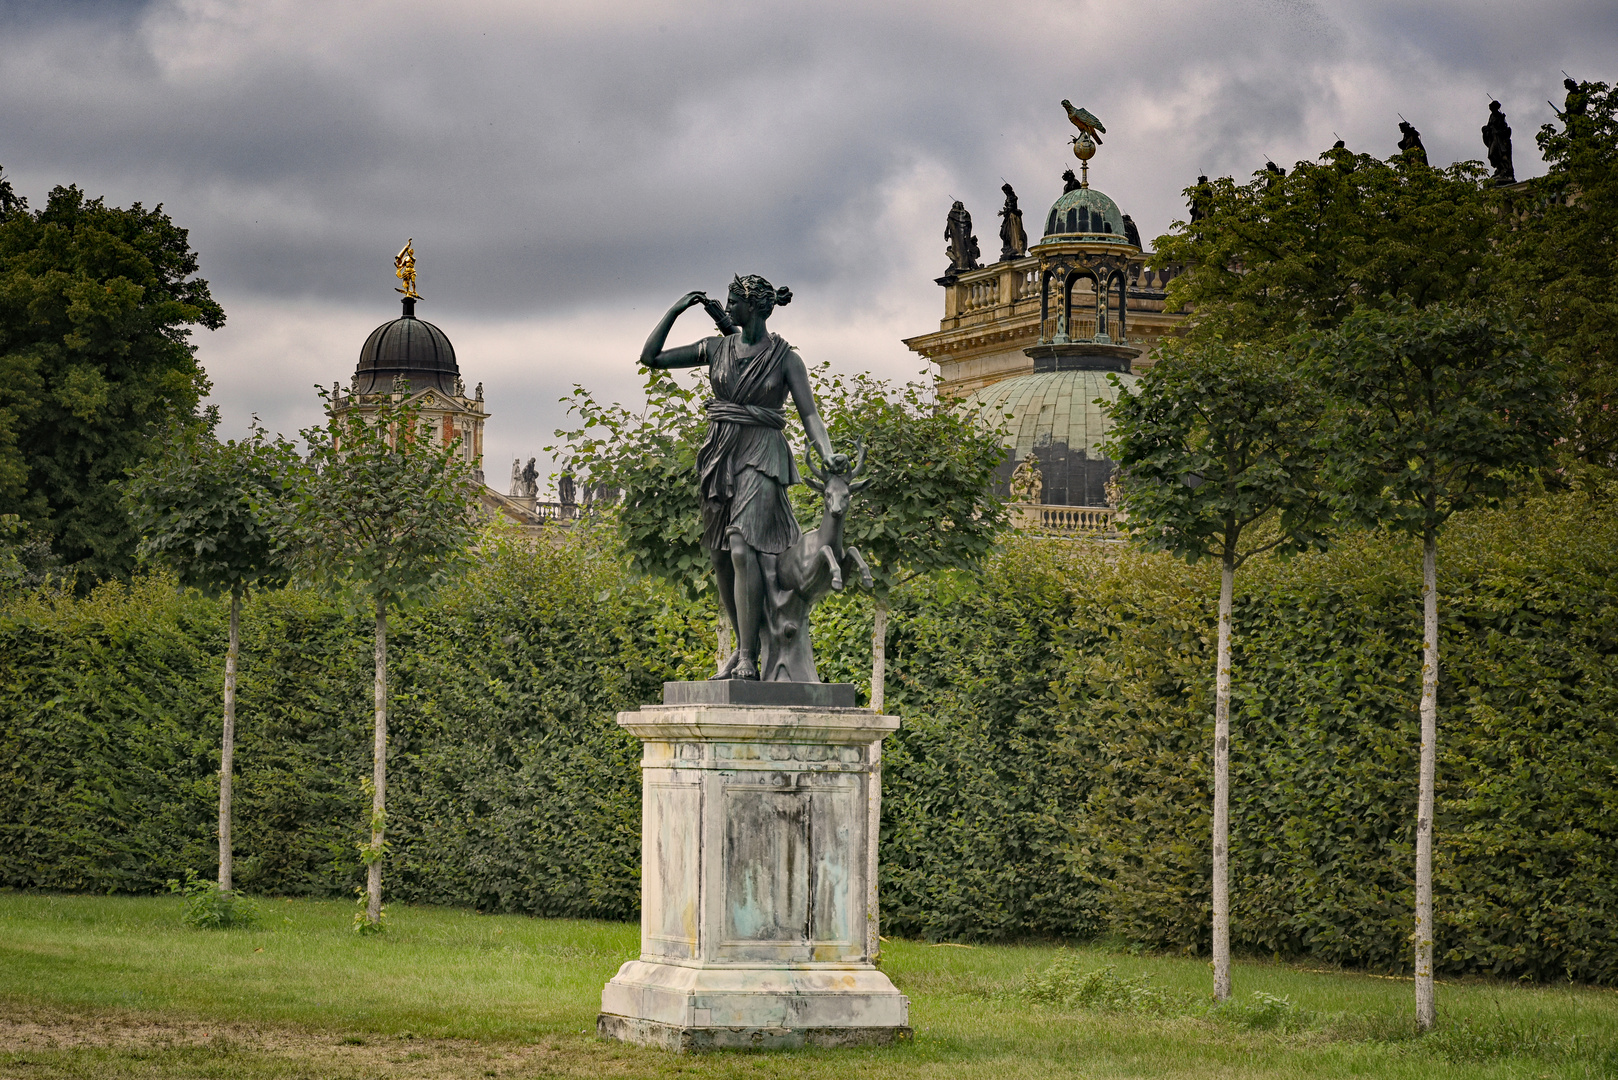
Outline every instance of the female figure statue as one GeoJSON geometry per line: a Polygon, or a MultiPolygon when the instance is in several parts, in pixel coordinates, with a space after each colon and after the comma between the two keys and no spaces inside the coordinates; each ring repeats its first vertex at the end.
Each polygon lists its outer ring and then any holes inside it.
{"type": "Polygon", "coordinates": [[[774,307],[791,302],[790,289],[776,288],[758,274],[734,279],[724,308],[701,291],[687,293],[668,310],[647,339],[639,361],[645,366],[664,369],[707,365],[714,397],[705,403],[710,427],[698,455],[704,545],[713,563],[720,599],[736,634],[737,650],[713,678],[757,680],[761,640],[778,556],[799,541],[800,531],[787,496],[787,488],[801,480],[783,430],[786,419],[781,407],[790,393],[813,447],[832,471],[847,471],[847,456],[833,453],[825,427],[817,411],[803,360],[789,344],[765,328],[774,307]],[[722,332],[692,344],[665,349],[665,341],[678,315],[701,304],[722,332]]]}

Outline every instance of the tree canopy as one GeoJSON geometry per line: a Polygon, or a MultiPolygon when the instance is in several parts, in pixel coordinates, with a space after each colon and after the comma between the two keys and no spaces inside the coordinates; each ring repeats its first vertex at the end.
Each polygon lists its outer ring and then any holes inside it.
{"type": "Polygon", "coordinates": [[[1607,468],[1618,467],[1618,98],[1605,82],[1581,83],[1573,101],[1560,126],[1545,124],[1536,137],[1549,172],[1527,182],[1525,194],[1513,195],[1507,209],[1508,234],[1504,243],[1507,288],[1522,330],[1535,340],[1538,351],[1565,370],[1572,437],[1568,448],[1578,460],[1607,468]]]}
{"type": "MultiPolygon", "coordinates": [[[[996,434],[979,430],[970,419],[938,407],[927,384],[912,383],[897,387],[864,373],[844,378],[822,365],[809,370],[834,445],[851,455],[861,439],[865,444],[867,489],[849,506],[844,539],[868,558],[879,595],[911,575],[976,564],[992,547],[1005,515],[991,488],[993,471],[1005,452],[996,434]]],[[[615,512],[617,528],[636,570],[677,584],[693,596],[711,588],[711,562],[701,547],[701,523],[695,457],[708,429],[700,382],[683,383],[666,371],[652,370],[645,381],[646,406],[639,410],[598,402],[587,389],[575,387],[571,405],[580,422],[576,429],[556,431],[566,444],[560,463],[622,493],[615,512]]],[[[792,489],[800,523],[818,515],[818,499],[807,487],[792,489]]],[[[801,426],[790,416],[787,429],[803,444],[801,426]]]]}
{"type": "Polygon", "coordinates": [[[44,535],[65,567],[91,578],[125,577],[134,566],[137,535],[116,490],[125,473],[153,451],[162,431],[200,423],[196,410],[209,385],[189,341],[192,326],[223,326],[224,314],[201,277],[187,234],[158,207],[112,207],[74,187],[55,187],[41,210],[33,211],[6,186],[0,201],[0,513],[14,513],[31,532],[44,535]]]}
{"type": "Polygon", "coordinates": [[[1238,567],[1255,553],[1278,549],[1286,554],[1324,546],[1330,511],[1318,478],[1325,454],[1319,436],[1326,405],[1319,386],[1279,355],[1259,348],[1216,342],[1170,346],[1157,364],[1142,375],[1133,393],[1124,389],[1109,409],[1113,425],[1106,451],[1123,472],[1122,501],[1132,534],[1148,549],[1167,551],[1192,563],[1209,557],[1238,567]]]}
{"type": "Polygon", "coordinates": [[[218,443],[213,433],[218,421],[217,409],[206,410],[201,431],[187,425],[172,433],[161,450],[132,471],[124,496],[140,539],[138,556],[169,566],[183,584],[213,596],[242,593],[260,585],[274,587],[288,577],[275,531],[274,512],[296,461],[292,447],[279,439],[270,440],[255,421],[248,438],[218,443]]]}
{"type": "Polygon", "coordinates": [[[1417,306],[1487,297],[1497,278],[1499,215],[1494,198],[1483,184],[1484,170],[1474,161],[1434,169],[1406,156],[1388,161],[1331,149],[1316,162],[1300,162],[1285,176],[1261,171],[1246,185],[1224,177],[1189,191],[1207,211],[1207,217],[1157,239],[1154,264],[1185,267],[1168,285],[1167,308],[1191,310],[1186,332],[1195,337],[1221,337],[1233,341],[1282,343],[1295,332],[1333,327],[1357,307],[1407,303],[1417,306]]]}
{"type": "MultiPolygon", "coordinates": [[[[300,432],[310,449],[306,463],[292,474],[287,499],[281,504],[276,527],[301,577],[332,588],[351,588],[384,606],[409,606],[427,598],[462,564],[477,533],[471,515],[472,477],[458,445],[442,446],[424,434],[419,405],[383,401],[368,415],[357,409],[341,409],[324,424],[300,432]]],[[[329,392],[322,388],[319,395],[330,403],[329,392]]]]}

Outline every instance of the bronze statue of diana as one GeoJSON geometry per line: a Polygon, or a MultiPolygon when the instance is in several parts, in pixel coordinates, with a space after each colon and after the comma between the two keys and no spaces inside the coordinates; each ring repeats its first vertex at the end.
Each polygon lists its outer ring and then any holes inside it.
{"type": "Polygon", "coordinates": [[[786,422],[783,405],[790,394],[812,446],[832,473],[848,473],[848,457],[834,452],[813,398],[805,365],[796,350],[765,326],[775,307],[790,302],[791,293],[755,274],[734,279],[724,308],[701,291],[687,293],[668,310],[648,337],[639,360],[645,366],[662,369],[707,366],[713,398],[705,403],[710,426],[698,456],[704,544],[714,566],[719,595],[736,634],[737,649],[713,678],[758,680],[763,634],[772,614],[770,590],[777,581],[778,558],[798,544],[802,535],[788,499],[787,488],[801,481],[791,448],[783,432],[786,422]],[[722,333],[688,345],[663,348],[677,316],[700,304],[706,309],[722,333]]]}

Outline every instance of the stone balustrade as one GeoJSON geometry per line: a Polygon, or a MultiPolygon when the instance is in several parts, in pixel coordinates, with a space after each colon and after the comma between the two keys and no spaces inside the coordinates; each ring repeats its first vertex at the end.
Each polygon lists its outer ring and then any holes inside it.
{"type": "Polygon", "coordinates": [[[1014,503],[1009,506],[1011,524],[1018,529],[1061,535],[1114,535],[1117,530],[1117,511],[1108,507],[1092,507],[1014,503]]]}

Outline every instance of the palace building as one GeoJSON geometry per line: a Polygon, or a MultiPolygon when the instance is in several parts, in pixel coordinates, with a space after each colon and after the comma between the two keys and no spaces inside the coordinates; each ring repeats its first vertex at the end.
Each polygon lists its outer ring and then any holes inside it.
{"type": "Polygon", "coordinates": [[[938,365],[941,392],[991,426],[1004,422],[1009,456],[1001,468],[1000,487],[1019,507],[1018,518],[1024,525],[1067,531],[1112,528],[1108,485],[1115,467],[1099,450],[1108,424],[1096,401],[1116,399],[1117,385],[1132,385],[1138,371],[1150,366],[1156,345],[1183,317],[1164,312],[1164,288],[1173,273],[1148,269],[1137,227],[1112,198],[1088,184],[1088,160],[1095,152],[1095,143],[1083,133],[1073,141],[1084,175],[1064,174],[1065,188],[1038,222],[1044,232],[1028,247],[1014,191],[1005,184],[1000,260],[980,266],[969,215],[959,202],[949,215],[950,265],[938,282],[944,289],[944,313],[938,331],[904,339],[910,349],[938,365]]]}

